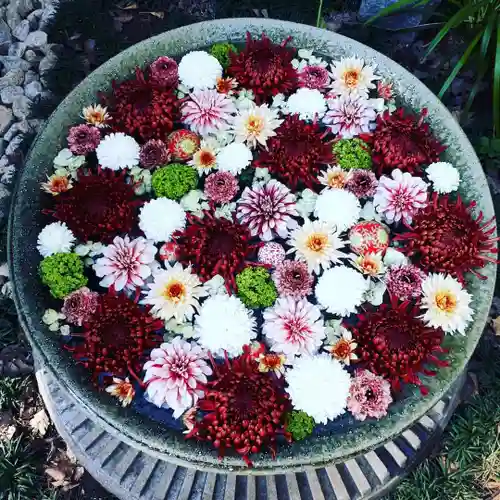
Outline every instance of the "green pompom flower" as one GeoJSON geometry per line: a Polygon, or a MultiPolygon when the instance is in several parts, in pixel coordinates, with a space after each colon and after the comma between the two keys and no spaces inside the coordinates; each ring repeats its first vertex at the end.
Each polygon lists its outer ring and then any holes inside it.
{"type": "Polygon", "coordinates": [[[174,163],[160,168],[153,173],[151,181],[154,192],[157,197],[166,197],[174,200],[178,200],[187,193],[196,187],[198,183],[198,174],[192,167],[182,164],[174,163]]]}
{"type": "Polygon", "coordinates": [[[303,411],[297,411],[295,410],[288,414],[287,419],[287,426],[286,428],[287,432],[291,433],[294,440],[297,441],[301,440],[305,438],[312,433],[315,425],[315,420],[303,411]]]}
{"type": "Polygon", "coordinates": [[[332,150],[336,157],[338,165],[345,169],[371,169],[372,165],[372,161],[370,148],[368,144],[359,138],[353,138],[351,139],[341,139],[333,144],[332,150]]]}
{"type": "Polygon", "coordinates": [[[249,266],[236,276],[236,283],[238,291],[237,295],[247,307],[255,309],[256,308],[269,307],[273,305],[277,297],[277,291],[274,283],[268,270],[262,267],[257,267],[249,266]]]}
{"type": "Polygon", "coordinates": [[[226,43],[216,43],[212,46],[210,50],[210,54],[216,58],[220,63],[225,70],[228,66],[230,62],[229,52],[237,53],[237,48],[233,44],[225,42],[226,43]]]}
{"type": "Polygon", "coordinates": [[[84,273],[84,266],[80,257],[74,253],[57,253],[43,259],[40,265],[39,271],[43,283],[48,286],[53,297],[60,299],[65,297],[72,292],[86,285],[88,280],[84,273]]]}

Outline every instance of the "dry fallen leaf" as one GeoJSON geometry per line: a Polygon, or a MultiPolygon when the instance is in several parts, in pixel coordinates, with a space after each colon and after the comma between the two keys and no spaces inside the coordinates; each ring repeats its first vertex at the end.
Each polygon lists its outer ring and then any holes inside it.
{"type": "Polygon", "coordinates": [[[41,409],[33,416],[29,422],[30,427],[38,433],[42,438],[46,433],[50,424],[50,420],[47,414],[44,409],[41,409]]]}
{"type": "Polygon", "coordinates": [[[499,316],[496,318],[492,319],[492,325],[496,335],[499,336],[500,336],[500,316],[499,316]]]}
{"type": "Polygon", "coordinates": [[[0,441],[8,441],[12,439],[16,431],[16,426],[12,424],[14,424],[12,413],[10,410],[0,413],[0,441]]]}
{"type": "Polygon", "coordinates": [[[56,482],[59,482],[64,481],[65,477],[65,473],[57,468],[49,467],[45,469],[45,473],[56,482]]]}

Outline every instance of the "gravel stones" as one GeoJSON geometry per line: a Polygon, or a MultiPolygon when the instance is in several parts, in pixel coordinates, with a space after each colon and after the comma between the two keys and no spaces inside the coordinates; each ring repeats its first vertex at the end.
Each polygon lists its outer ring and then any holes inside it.
{"type": "Polygon", "coordinates": [[[4,55],[8,52],[12,39],[10,29],[6,22],[0,19],[0,54],[4,55]]]}
{"type": "Polygon", "coordinates": [[[35,81],[39,81],[39,78],[38,73],[32,70],[28,70],[24,75],[24,84],[25,86],[35,81]]]}
{"type": "Polygon", "coordinates": [[[24,93],[28,98],[33,100],[43,93],[43,88],[40,82],[35,80],[30,83],[26,84],[24,89],[24,93]]]}
{"type": "Polygon", "coordinates": [[[10,126],[13,121],[13,114],[12,110],[7,107],[3,106],[0,106],[0,136],[4,136],[2,135],[8,130],[10,126]]]}
{"type": "Polygon", "coordinates": [[[23,87],[19,86],[8,86],[0,91],[0,98],[3,104],[13,104],[14,100],[18,97],[24,95],[23,87]]]}
{"type": "Polygon", "coordinates": [[[32,101],[28,98],[23,95],[17,97],[13,100],[12,109],[15,116],[23,120],[27,118],[30,112],[31,104],[32,106],[32,101]]]}
{"type": "Polygon", "coordinates": [[[27,20],[22,20],[12,31],[13,36],[18,40],[24,42],[28,36],[30,32],[30,22],[27,20]]]}
{"type": "Polygon", "coordinates": [[[9,71],[15,69],[20,69],[25,72],[31,68],[31,64],[20,57],[16,56],[0,56],[0,62],[3,66],[5,71],[9,71]]]}
{"type": "Polygon", "coordinates": [[[8,50],[8,55],[11,56],[22,57],[24,54],[26,50],[26,45],[22,42],[15,42],[10,45],[10,46],[8,50]]]}
{"type": "Polygon", "coordinates": [[[40,30],[29,33],[25,40],[26,46],[29,48],[40,48],[46,44],[47,44],[47,33],[40,30]]]}
{"type": "Polygon", "coordinates": [[[4,76],[0,78],[0,90],[8,86],[15,86],[23,84],[25,77],[25,72],[20,69],[15,69],[7,72],[4,76]]]}
{"type": "Polygon", "coordinates": [[[54,67],[57,61],[57,57],[53,54],[51,53],[43,58],[40,62],[39,67],[39,71],[40,75],[43,75],[54,67]]]}

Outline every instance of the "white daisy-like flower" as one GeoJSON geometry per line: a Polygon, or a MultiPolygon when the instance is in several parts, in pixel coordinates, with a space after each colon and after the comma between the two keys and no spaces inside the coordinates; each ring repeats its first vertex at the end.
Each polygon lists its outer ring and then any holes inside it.
{"type": "Polygon", "coordinates": [[[295,93],[289,96],[286,107],[286,112],[290,114],[298,114],[301,120],[312,120],[315,118],[322,118],[327,110],[327,103],[322,93],[318,89],[299,88],[295,93]]]}
{"type": "Polygon", "coordinates": [[[217,164],[216,156],[217,154],[218,148],[215,146],[214,141],[206,140],[202,140],[199,148],[194,154],[192,158],[188,163],[188,164],[196,169],[200,175],[207,174],[214,168],[216,168],[217,164]]]}
{"type": "Polygon", "coordinates": [[[323,319],[319,308],[305,299],[296,300],[291,297],[278,298],[274,306],[266,309],[263,314],[264,323],[262,331],[271,346],[271,350],[285,354],[289,359],[299,355],[312,355],[316,353],[326,335],[323,319]]]}
{"type": "Polygon", "coordinates": [[[243,346],[249,344],[256,336],[256,323],[252,312],[246,308],[238,297],[219,294],[206,299],[195,319],[195,336],[200,344],[215,355],[223,356],[225,350],[230,357],[240,355],[243,351],[243,346]]]}
{"type": "Polygon", "coordinates": [[[234,175],[239,175],[251,162],[253,158],[251,150],[244,144],[235,142],[224,147],[218,152],[216,161],[217,163],[218,170],[229,172],[234,175]]]}
{"type": "Polygon", "coordinates": [[[287,243],[291,247],[287,253],[295,253],[297,260],[304,261],[308,266],[310,272],[320,273],[321,269],[328,269],[333,263],[338,263],[340,258],[348,257],[340,251],[347,243],[341,239],[334,227],[331,223],[306,219],[303,226],[296,229],[291,233],[290,238],[287,243]]]}
{"type": "Polygon", "coordinates": [[[283,121],[278,118],[278,110],[270,109],[266,103],[260,106],[253,105],[241,111],[235,117],[232,128],[235,134],[235,142],[245,142],[249,147],[254,148],[259,144],[265,147],[268,139],[276,135],[275,130],[283,121]]]}
{"type": "Polygon", "coordinates": [[[356,312],[357,307],[364,301],[364,297],[369,288],[369,281],[364,278],[360,273],[353,269],[345,266],[337,266],[330,269],[326,270],[318,280],[315,290],[315,295],[318,302],[327,312],[337,315],[346,316],[356,312]]]}
{"type": "Polygon", "coordinates": [[[318,180],[320,183],[328,188],[343,189],[346,183],[349,176],[349,172],[345,170],[338,166],[330,166],[318,176],[318,180]]]}
{"type": "Polygon", "coordinates": [[[206,292],[197,274],[192,273],[191,267],[184,268],[181,264],[177,262],[172,266],[167,263],[165,265],[166,269],[158,271],[154,276],[154,281],[148,284],[148,289],[144,293],[146,294],[140,303],[153,306],[150,312],[154,317],[167,321],[173,318],[179,323],[191,320],[194,314],[199,308],[199,298],[206,296],[206,292]]]}
{"type": "Polygon", "coordinates": [[[38,236],[37,243],[37,249],[43,257],[47,257],[57,253],[70,253],[75,241],[75,237],[72,231],[68,228],[66,224],[61,222],[54,222],[44,227],[38,236]]]}
{"type": "Polygon", "coordinates": [[[351,331],[340,325],[339,331],[330,340],[330,344],[325,346],[325,350],[329,352],[334,358],[347,365],[350,365],[351,361],[356,361],[360,358],[354,352],[358,344],[353,339],[351,331]]]}
{"type": "Polygon", "coordinates": [[[330,66],[331,71],[330,75],[333,80],[331,85],[332,91],[338,95],[356,95],[368,96],[369,90],[375,88],[374,80],[381,79],[374,72],[376,66],[365,65],[364,60],[354,57],[343,58],[339,61],[333,61],[330,66]]]}
{"type": "Polygon", "coordinates": [[[454,277],[448,275],[432,273],[422,282],[422,298],[421,307],[426,312],[421,316],[425,324],[434,328],[441,328],[444,332],[452,334],[457,332],[465,336],[465,330],[472,319],[473,310],[469,307],[472,297],[454,277]]]}
{"type": "Polygon", "coordinates": [[[112,133],[103,138],[96,149],[98,162],[102,168],[108,168],[112,170],[119,170],[125,168],[130,168],[139,165],[140,146],[134,138],[121,132],[116,133],[112,133]]]}
{"type": "Polygon", "coordinates": [[[147,239],[157,242],[165,242],[170,240],[171,236],[174,231],[184,229],[186,221],[186,213],[178,203],[162,196],[161,198],[153,199],[144,204],[139,213],[139,227],[144,233],[147,239]]]}
{"type": "Polygon", "coordinates": [[[449,193],[457,190],[460,183],[460,173],[451,163],[443,162],[436,162],[429,165],[426,170],[427,175],[430,181],[432,182],[434,191],[436,191],[441,194],[449,193]]]}
{"type": "Polygon", "coordinates": [[[317,199],[314,213],[319,220],[333,224],[336,228],[338,232],[342,232],[354,225],[360,219],[361,206],[358,198],[350,192],[342,189],[328,189],[322,191],[317,199]]]}
{"type": "Polygon", "coordinates": [[[285,378],[288,385],[286,390],[290,396],[293,407],[298,410],[302,410],[314,419],[316,423],[326,424],[328,420],[333,420],[345,412],[351,381],[349,373],[345,370],[340,362],[324,352],[315,356],[301,357],[294,363],[293,368],[286,371],[285,378]]]}
{"type": "Polygon", "coordinates": [[[204,51],[194,51],[183,56],[178,66],[178,71],[180,82],[187,87],[191,89],[210,89],[215,87],[218,78],[222,77],[223,68],[217,59],[213,56],[204,51]]]}

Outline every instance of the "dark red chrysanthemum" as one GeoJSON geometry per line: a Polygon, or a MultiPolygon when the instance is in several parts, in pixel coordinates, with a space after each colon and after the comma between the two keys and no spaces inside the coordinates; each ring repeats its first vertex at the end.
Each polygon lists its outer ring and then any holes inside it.
{"type": "Polygon", "coordinates": [[[82,339],[76,346],[67,348],[80,363],[91,373],[93,382],[98,385],[100,375],[124,377],[130,374],[136,378],[136,374],[140,372],[148,351],[162,343],[162,337],[153,333],[164,326],[161,320],[156,320],[148,313],[149,307],[142,308],[135,302],[122,295],[107,294],[99,296],[98,305],[96,311],[84,325],[84,331],[81,335],[82,339]]]}
{"type": "Polygon", "coordinates": [[[300,183],[311,189],[320,185],[318,177],[324,165],[333,162],[331,143],[324,140],[326,133],[321,131],[317,123],[308,123],[302,120],[296,115],[289,115],[276,130],[276,136],[269,139],[266,150],[262,152],[257,160],[252,164],[256,167],[268,168],[270,173],[275,175],[287,185],[290,189],[295,190],[300,183]]]}
{"type": "Polygon", "coordinates": [[[177,260],[184,265],[191,265],[202,281],[206,281],[218,274],[224,278],[228,293],[236,289],[235,275],[240,272],[254,255],[260,244],[250,244],[251,236],[248,228],[238,223],[235,219],[231,221],[223,217],[219,218],[215,216],[213,211],[205,210],[203,218],[187,213],[187,224],[185,229],[174,232],[172,238],[177,245],[177,260]]]}
{"type": "Polygon", "coordinates": [[[424,109],[418,117],[411,114],[405,115],[404,108],[399,108],[392,114],[387,111],[377,117],[376,128],[372,136],[366,139],[372,144],[372,159],[378,176],[390,172],[395,168],[415,174],[421,174],[421,166],[430,164],[439,161],[439,156],[446,148],[432,136],[429,125],[423,122],[428,110],[424,109]]]}
{"type": "Polygon", "coordinates": [[[248,32],[245,49],[238,53],[230,53],[231,61],[227,70],[228,75],[236,79],[240,87],[254,91],[255,101],[259,104],[268,98],[281,93],[287,95],[294,91],[297,87],[298,81],[298,75],[291,62],[295,56],[296,50],[286,46],[290,39],[285,40],[279,45],[275,44],[263,33],[260,40],[254,40],[248,32]]]}
{"type": "Polygon", "coordinates": [[[55,204],[53,210],[46,210],[58,220],[66,223],[78,239],[84,242],[88,241],[111,242],[116,235],[130,232],[136,224],[136,217],[137,209],[141,202],[135,195],[133,185],[127,183],[125,178],[126,174],[125,170],[118,174],[108,169],[84,175],[79,175],[78,180],[71,189],[55,197],[55,204]]]}
{"type": "Polygon", "coordinates": [[[400,249],[419,264],[417,265],[426,272],[439,272],[451,275],[464,282],[464,273],[471,272],[483,279],[486,278],[473,269],[484,267],[487,262],[498,263],[497,260],[486,254],[498,254],[497,242],[499,238],[491,236],[495,231],[495,217],[483,222],[484,215],[481,211],[475,219],[471,214],[471,210],[477,203],[473,201],[467,207],[458,194],[456,201],[451,201],[447,195],[440,196],[435,192],[428,205],[414,216],[411,226],[407,225],[409,232],[396,236],[396,240],[402,241],[405,245],[400,249]]]}
{"type": "Polygon", "coordinates": [[[382,305],[377,309],[368,311],[357,316],[357,324],[352,330],[354,340],[358,345],[355,351],[359,358],[362,366],[370,371],[387,379],[391,384],[393,390],[398,392],[401,388],[401,383],[416,384],[424,395],[429,391],[423,386],[418,374],[421,373],[432,376],[436,373],[425,368],[425,365],[448,366],[448,362],[440,360],[435,354],[446,352],[441,346],[445,333],[440,329],[436,329],[426,326],[419,317],[420,313],[418,306],[411,306],[409,301],[399,303],[397,298],[391,295],[391,303],[382,305]]]}
{"type": "Polygon", "coordinates": [[[180,118],[180,103],[172,88],[166,87],[147,80],[141,70],[137,68],[135,78],[119,83],[113,82],[113,93],[106,103],[109,107],[109,113],[112,118],[111,124],[114,131],[124,132],[141,140],[146,141],[153,138],[165,141],[168,135],[172,131],[175,121],[180,118]]]}
{"type": "Polygon", "coordinates": [[[277,436],[282,435],[290,441],[290,435],[286,432],[285,415],[291,405],[280,380],[268,373],[263,373],[258,370],[258,366],[247,348],[244,354],[230,361],[227,357],[222,365],[216,365],[212,358],[214,377],[205,387],[205,397],[199,401],[198,406],[201,411],[206,412],[201,419],[195,423],[193,428],[186,437],[209,442],[219,451],[219,457],[222,458],[227,450],[233,449],[240,454],[249,467],[253,466],[248,455],[259,452],[266,447],[275,455],[277,436]]]}

